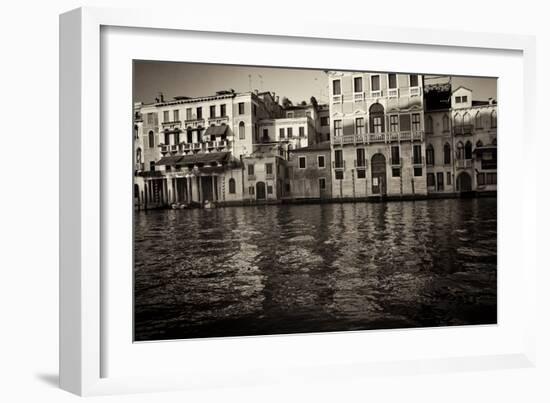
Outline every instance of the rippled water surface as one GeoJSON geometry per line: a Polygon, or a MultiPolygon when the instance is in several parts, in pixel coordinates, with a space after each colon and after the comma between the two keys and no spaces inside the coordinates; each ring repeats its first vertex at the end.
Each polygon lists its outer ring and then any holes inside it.
{"type": "Polygon", "coordinates": [[[208,210],[174,210],[137,212],[135,219],[135,341],[187,338],[311,332],[496,323],[496,266],[497,256],[496,199],[451,199],[408,202],[327,204],[317,205],[285,205],[223,208],[208,210]]]}

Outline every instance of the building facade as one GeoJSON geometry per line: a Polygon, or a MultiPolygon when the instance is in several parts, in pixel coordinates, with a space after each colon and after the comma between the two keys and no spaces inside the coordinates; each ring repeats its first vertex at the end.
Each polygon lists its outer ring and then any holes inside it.
{"type": "Polygon", "coordinates": [[[290,196],[294,199],[298,200],[303,199],[332,199],[331,146],[329,141],[315,144],[304,148],[294,149],[289,152],[289,160],[288,164],[289,168],[290,196]]]}
{"type": "Polygon", "coordinates": [[[332,193],[334,198],[363,198],[389,196],[427,196],[425,152],[424,118],[422,76],[401,74],[338,72],[328,72],[331,97],[329,105],[331,126],[330,127],[332,150],[332,193]]]}

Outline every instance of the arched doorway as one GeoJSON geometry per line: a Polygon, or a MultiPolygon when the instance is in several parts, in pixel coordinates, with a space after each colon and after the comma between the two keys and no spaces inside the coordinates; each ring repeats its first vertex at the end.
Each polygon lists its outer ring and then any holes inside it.
{"type": "Polygon", "coordinates": [[[457,190],[461,192],[470,192],[472,189],[471,177],[470,176],[467,172],[463,172],[458,175],[457,180],[457,190]]]}
{"type": "Polygon", "coordinates": [[[371,158],[372,186],[372,194],[386,194],[386,159],[383,154],[377,153],[371,158]]]}
{"type": "Polygon", "coordinates": [[[263,182],[257,182],[256,187],[256,196],[257,200],[265,200],[266,198],[266,190],[265,183],[263,182]]]}

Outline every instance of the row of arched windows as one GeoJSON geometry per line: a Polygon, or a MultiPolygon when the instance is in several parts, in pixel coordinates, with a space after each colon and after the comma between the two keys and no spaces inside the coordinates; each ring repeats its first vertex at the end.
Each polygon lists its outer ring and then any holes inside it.
{"type": "MultiPolygon", "coordinates": [[[[458,126],[471,125],[471,115],[467,112],[462,114],[457,112],[454,116],[454,125],[458,126]]],[[[425,127],[426,133],[433,133],[433,119],[431,115],[426,118],[425,127]]],[[[450,121],[449,116],[445,114],[442,118],[442,122],[443,132],[448,132],[450,129],[450,121]]],[[[478,111],[475,116],[475,128],[483,128],[483,119],[482,115],[480,111],[478,111]]],[[[497,128],[497,116],[496,111],[492,111],[490,115],[490,120],[491,128],[497,128]]]]}

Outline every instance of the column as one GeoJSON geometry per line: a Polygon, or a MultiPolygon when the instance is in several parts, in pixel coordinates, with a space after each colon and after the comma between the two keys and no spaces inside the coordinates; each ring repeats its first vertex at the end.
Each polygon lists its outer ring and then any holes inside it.
{"type": "Polygon", "coordinates": [[[215,176],[211,176],[212,188],[212,196],[213,200],[211,201],[215,201],[217,200],[216,193],[215,181],[216,177],[215,176]]]}
{"type": "Polygon", "coordinates": [[[202,185],[201,177],[199,176],[197,176],[198,186],[198,202],[201,203],[202,203],[203,196],[202,185]]]}

